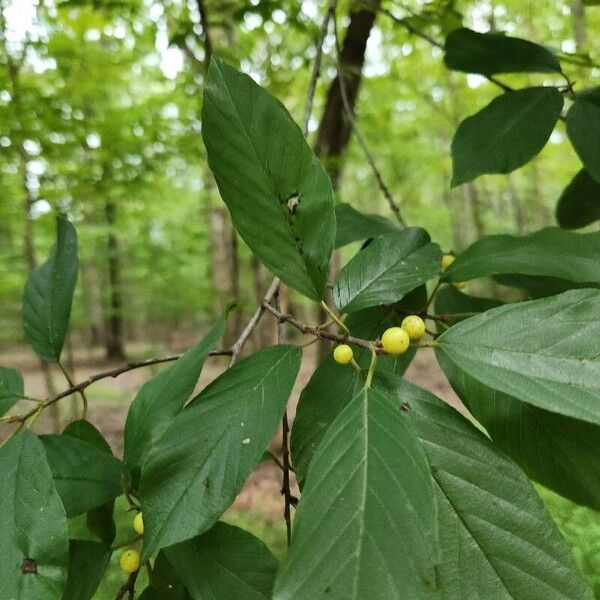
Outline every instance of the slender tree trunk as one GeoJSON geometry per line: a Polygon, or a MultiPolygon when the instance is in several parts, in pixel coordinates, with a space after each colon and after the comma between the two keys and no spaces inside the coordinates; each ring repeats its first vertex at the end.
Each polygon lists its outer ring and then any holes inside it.
{"type": "Polygon", "coordinates": [[[582,51],[586,45],[588,37],[585,11],[585,7],[582,0],[572,0],[571,9],[573,33],[577,52],[582,51]]]}
{"type": "MultiPolygon", "coordinates": [[[[352,131],[351,124],[346,115],[340,84],[340,74],[344,79],[345,88],[351,111],[355,108],[362,79],[362,69],[364,65],[366,46],[376,18],[376,13],[381,4],[380,0],[372,0],[372,10],[362,5],[350,12],[350,19],[340,51],[340,72],[332,81],[328,90],[325,107],[321,118],[314,148],[316,155],[322,159],[331,179],[334,189],[338,188],[342,158],[349,143],[352,131]]],[[[328,345],[319,342],[318,358],[322,359],[328,352],[328,345]]],[[[330,279],[334,278],[337,272],[334,265],[340,263],[333,258],[330,270],[330,279]]],[[[326,315],[319,306],[315,316],[319,321],[325,321],[326,315]]],[[[326,301],[330,301],[329,289],[326,291],[326,301]]]]}
{"type": "Polygon", "coordinates": [[[104,206],[106,222],[108,226],[107,242],[108,260],[109,302],[109,309],[105,343],[107,360],[123,360],[125,356],[123,333],[123,326],[121,284],[121,268],[118,250],[118,242],[115,230],[116,224],[116,206],[112,200],[105,200],[104,206]]]}

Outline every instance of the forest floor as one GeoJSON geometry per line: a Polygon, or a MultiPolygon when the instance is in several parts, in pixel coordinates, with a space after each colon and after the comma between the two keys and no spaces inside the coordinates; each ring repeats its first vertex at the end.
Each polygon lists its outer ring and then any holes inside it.
{"type": "MultiPolygon", "coordinates": [[[[281,472],[274,463],[266,462],[260,464],[248,480],[231,507],[224,516],[225,520],[247,529],[265,541],[275,555],[280,556],[285,553],[285,527],[283,519],[283,499],[281,495],[281,472]]],[[[103,432],[117,456],[121,456],[123,447],[123,429],[129,405],[144,382],[161,367],[149,367],[126,372],[115,379],[104,379],[87,388],[89,403],[89,419],[103,432]]],[[[600,598],[600,514],[583,507],[579,507],[543,489],[539,489],[540,493],[573,549],[578,563],[595,588],[596,598],[600,598]]],[[[407,378],[414,383],[431,391],[459,410],[465,410],[443,375],[430,350],[426,349],[418,354],[407,371],[407,378]]],[[[46,397],[47,389],[40,363],[27,348],[18,347],[0,354],[0,364],[20,369],[25,378],[26,394],[35,397],[46,397]]],[[[72,375],[76,383],[92,375],[120,365],[103,360],[101,349],[77,349],[73,352],[72,375]]],[[[40,432],[60,431],[69,421],[78,418],[81,409],[80,398],[74,396],[60,401],[60,412],[46,415],[38,420],[36,427],[40,432]]],[[[293,419],[299,394],[307,382],[314,368],[313,347],[309,347],[289,405],[289,417],[293,419]]],[[[152,347],[133,343],[128,347],[129,359],[136,360],[171,354],[176,348],[152,347]]],[[[228,358],[215,358],[207,361],[198,385],[199,390],[226,368],[228,358]]],[[[118,527],[118,540],[130,537],[130,516],[124,503],[118,502],[115,515],[118,527]]],[[[116,566],[94,598],[100,600],[111,597],[112,592],[120,585],[120,575],[116,566]]],[[[59,371],[52,375],[57,389],[61,390],[67,387],[59,371]]],[[[272,452],[279,453],[281,444],[279,432],[270,445],[272,452]]],[[[0,429],[0,439],[7,433],[0,429]]]]}

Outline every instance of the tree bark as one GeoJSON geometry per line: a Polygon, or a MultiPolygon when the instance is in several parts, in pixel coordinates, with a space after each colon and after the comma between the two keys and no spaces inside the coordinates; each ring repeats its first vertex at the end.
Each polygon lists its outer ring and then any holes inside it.
{"type": "Polygon", "coordinates": [[[121,283],[121,268],[118,251],[118,240],[115,232],[116,222],[116,206],[112,200],[105,200],[104,206],[106,222],[108,226],[107,242],[108,260],[109,302],[108,321],[106,329],[105,347],[107,360],[123,360],[125,356],[123,333],[123,327],[121,283]]]}
{"type": "MultiPolygon", "coordinates": [[[[320,122],[314,149],[317,156],[322,158],[331,178],[333,186],[337,187],[341,169],[341,159],[349,143],[351,134],[351,124],[346,115],[340,85],[339,73],[331,83],[327,94],[326,103],[320,122]]],[[[376,17],[376,13],[381,4],[380,0],[372,0],[373,9],[366,8],[364,4],[350,11],[350,21],[342,45],[340,55],[340,67],[350,108],[355,108],[362,79],[362,69],[364,64],[367,42],[373,27],[376,17]]]]}
{"type": "Polygon", "coordinates": [[[587,30],[585,10],[582,0],[572,0],[571,9],[573,33],[577,52],[581,52],[587,44],[587,30]]]}

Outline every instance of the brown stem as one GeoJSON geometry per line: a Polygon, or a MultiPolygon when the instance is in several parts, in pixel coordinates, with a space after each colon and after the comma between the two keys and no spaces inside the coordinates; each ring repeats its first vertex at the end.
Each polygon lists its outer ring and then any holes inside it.
{"type": "Polygon", "coordinates": [[[120,600],[124,599],[127,594],[129,599],[130,600],[134,600],[135,594],[135,585],[137,578],[139,574],[139,569],[129,575],[127,580],[119,590],[114,600],[120,600]]]}

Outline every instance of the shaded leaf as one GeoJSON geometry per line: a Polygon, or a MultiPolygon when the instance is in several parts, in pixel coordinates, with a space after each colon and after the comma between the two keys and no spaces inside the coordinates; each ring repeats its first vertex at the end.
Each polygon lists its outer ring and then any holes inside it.
{"type": "Polygon", "coordinates": [[[333,194],[329,178],[306,142],[300,130],[283,105],[246,75],[213,57],[209,69],[202,112],[202,133],[208,156],[208,162],[217,182],[222,197],[229,209],[236,230],[264,265],[289,285],[313,300],[321,300],[325,289],[329,260],[333,249],[335,234],[335,219],[333,194]]]}
{"type": "Polygon", "coordinates": [[[98,542],[84,540],[69,540],[69,565],[67,585],[63,595],[63,600],[91,600],[99,585],[107,569],[111,555],[110,547],[98,542]]]}
{"type": "Polygon", "coordinates": [[[587,172],[596,182],[600,182],[600,144],[598,140],[600,136],[600,105],[578,97],[570,108],[566,117],[566,126],[568,136],[587,172]]]}
{"type": "Polygon", "coordinates": [[[555,87],[533,87],[502,94],[480,111],[464,120],[459,126],[453,139],[451,149],[453,166],[452,187],[471,181],[480,175],[492,173],[507,174],[525,164],[541,151],[548,140],[560,115],[563,104],[563,97],[555,87]]]}
{"type": "Polygon", "coordinates": [[[439,361],[453,388],[470,411],[487,430],[495,444],[504,450],[525,472],[529,477],[575,502],[600,510],[600,456],[597,450],[600,437],[600,426],[552,413],[520,401],[509,395],[490,388],[457,368],[441,354],[439,361]]]}
{"type": "Polygon", "coordinates": [[[387,233],[392,233],[398,230],[396,226],[386,218],[379,215],[361,213],[350,205],[345,203],[338,203],[335,207],[335,211],[337,226],[335,242],[335,249],[339,248],[356,241],[361,241],[387,233]]]}
{"type": "Polygon", "coordinates": [[[265,600],[270,598],[278,565],[277,561],[262,541],[240,528],[218,522],[204,534],[195,538],[168,548],[165,553],[194,600],[265,600]]]}
{"type": "Polygon", "coordinates": [[[449,285],[441,288],[436,294],[434,300],[434,313],[437,315],[443,315],[448,318],[448,325],[454,324],[465,319],[472,315],[467,313],[480,313],[502,305],[500,300],[472,296],[462,293],[453,286],[449,285]]]}
{"type": "Polygon", "coordinates": [[[71,435],[59,434],[57,435],[45,435],[40,437],[46,451],[46,455],[56,487],[68,517],[72,517],[98,507],[116,498],[121,492],[122,461],[91,444],[71,435]]]}
{"type": "Polygon", "coordinates": [[[143,462],[149,451],[181,410],[194,390],[206,359],[217,342],[223,336],[225,325],[225,317],[222,317],[199,343],[188,351],[173,364],[145,383],[130,406],[125,427],[125,437],[124,460],[129,470],[137,477],[143,462]]]}
{"type": "Polygon", "coordinates": [[[503,306],[458,323],[437,338],[438,350],[459,369],[488,387],[545,410],[600,425],[600,290],[583,289],[568,291],[558,296],[503,306]]]}
{"type": "Polygon", "coordinates": [[[481,33],[465,28],[460,28],[451,32],[446,38],[444,62],[449,69],[470,73],[476,73],[488,76],[503,73],[530,72],[561,72],[560,64],[556,56],[549,50],[539,45],[526,40],[495,33],[481,33]]]}
{"type": "Polygon", "coordinates": [[[37,436],[25,428],[0,449],[0,471],[2,475],[2,484],[0,488],[0,513],[2,517],[2,529],[0,535],[0,598],[20,600],[61,600],[66,585],[69,557],[66,516],[47,463],[44,448],[37,436]]]}
{"type": "Polygon", "coordinates": [[[556,218],[559,225],[565,229],[575,229],[584,227],[600,219],[600,183],[596,182],[584,169],[581,169],[569,184],[563,191],[558,201],[556,209],[556,218]]]}
{"type": "Polygon", "coordinates": [[[350,313],[366,308],[397,302],[414,289],[422,285],[437,275],[440,269],[441,253],[438,245],[430,242],[430,238],[426,231],[420,228],[410,228],[377,237],[369,246],[358,252],[348,264],[339,273],[333,289],[333,299],[339,310],[350,313]]]}
{"type": "Polygon", "coordinates": [[[558,228],[547,228],[526,236],[498,235],[482,237],[459,255],[453,263],[442,275],[443,280],[458,282],[486,276],[502,274],[516,274],[551,277],[577,282],[600,282],[600,233],[583,234],[562,230],[558,228]]]}
{"type": "Polygon", "coordinates": [[[578,283],[554,277],[550,277],[516,274],[499,274],[492,277],[498,283],[502,285],[515,288],[519,288],[524,291],[529,298],[534,299],[543,298],[559,294],[572,289],[578,289],[586,287],[598,287],[598,284],[587,283],[585,282],[578,283]]]}
{"type": "Polygon", "coordinates": [[[19,371],[15,369],[0,366],[0,416],[4,415],[19,399],[23,397],[24,389],[23,377],[19,371]]]}
{"type": "Polygon", "coordinates": [[[143,468],[140,488],[145,527],[143,559],[156,550],[194,537],[210,528],[230,504],[248,476],[260,460],[281,419],[300,366],[301,352],[296,346],[274,346],[256,353],[230,368],[208,386],[178,415],[153,448],[143,468]]]}
{"type": "Polygon", "coordinates": [[[405,416],[392,406],[387,397],[377,390],[365,389],[349,402],[326,433],[311,464],[294,523],[292,545],[279,571],[273,596],[275,600],[322,598],[349,600],[371,598],[375,589],[379,600],[406,598],[430,598],[435,588],[435,565],[437,561],[437,519],[433,486],[426,457],[405,416]]]}
{"type": "Polygon", "coordinates": [[[77,236],[75,229],[65,218],[58,217],[56,241],[46,262],[31,272],[26,283],[23,299],[23,321],[25,336],[37,354],[45,361],[55,363],[59,361],[69,323],[72,301],[78,273],[77,236]]]}
{"type": "MultiPolygon", "coordinates": [[[[396,404],[408,403],[412,410],[405,414],[412,422],[427,454],[436,488],[439,511],[442,562],[437,571],[443,600],[530,600],[534,598],[553,600],[591,599],[591,593],[581,574],[576,570],[571,552],[525,474],[500,450],[460,414],[433,395],[396,377],[394,381],[396,404]]],[[[385,386],[391,385],[389,376],[385,386]]]]}

